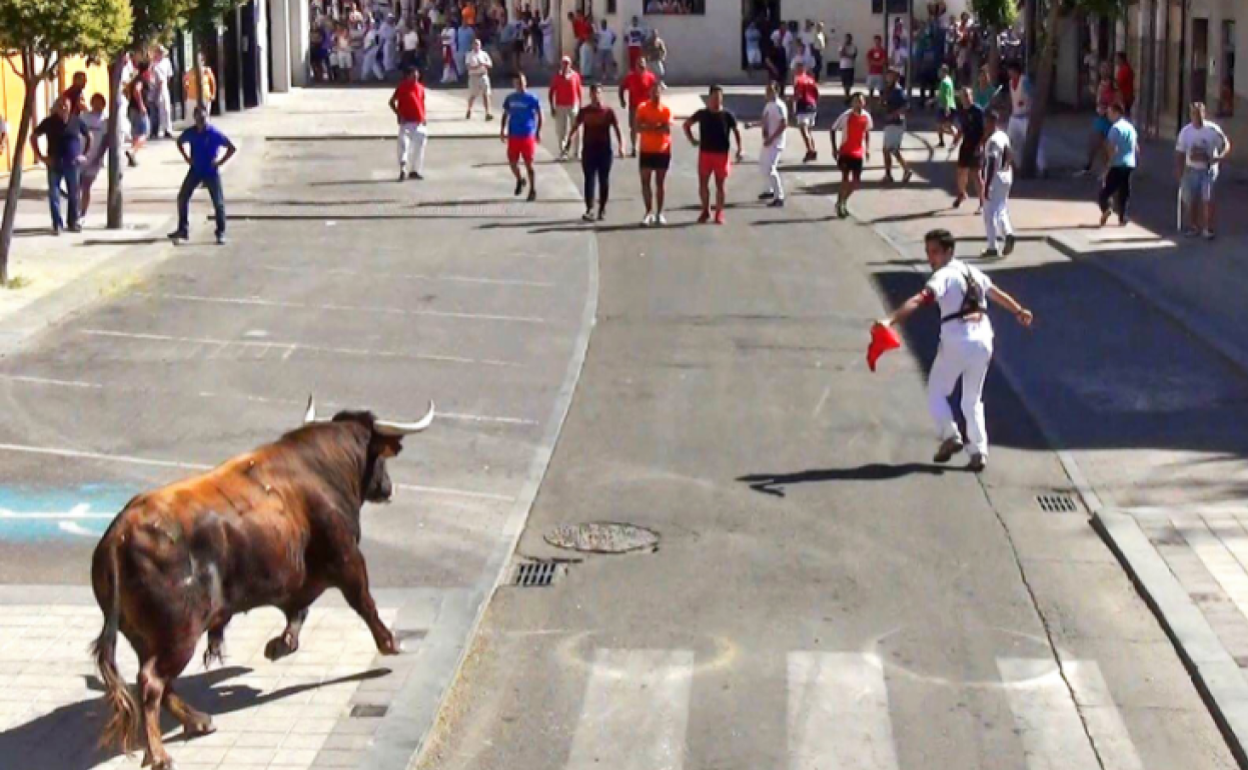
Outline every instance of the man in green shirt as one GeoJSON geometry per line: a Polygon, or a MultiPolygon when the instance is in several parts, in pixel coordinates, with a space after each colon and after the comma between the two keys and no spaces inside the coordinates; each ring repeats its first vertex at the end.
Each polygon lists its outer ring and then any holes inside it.
{"type": "Polygon", "coordinates": [[[938,119],[938,147],[945,147],[945,134],[952,136],[956,133],[953,127],[953,116],[957,108],[954,83],[948,65],[942,65],[940,69],[940,80],[937,95],[938,119]]]}

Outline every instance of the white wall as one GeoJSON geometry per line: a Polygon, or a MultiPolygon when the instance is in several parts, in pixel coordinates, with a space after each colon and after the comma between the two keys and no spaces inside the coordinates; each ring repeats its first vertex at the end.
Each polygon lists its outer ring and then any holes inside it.
{"type": "Polygon", "coordinates": [[[272,90],[276,92],[287,92],[292,87],[290,37],[290,0],[268,0],[269,21],[272,29],[272,49],[268,57],[272,64],[271,78],[272,90]]]}

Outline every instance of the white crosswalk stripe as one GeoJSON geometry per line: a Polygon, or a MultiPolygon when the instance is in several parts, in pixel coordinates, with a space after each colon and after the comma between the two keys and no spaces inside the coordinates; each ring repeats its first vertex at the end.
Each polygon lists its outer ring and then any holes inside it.
{"type": "Polygon", "coordinates": [[[694,656],[690,650],[633,650],[597,649],[567,766],[568,770],[678,770],[684,766],[686,728],[688,719],[694,656]]]}
{"type": "Polygon", "coordinates": [[[882,668],[876,660],[860,654],[816,652],[793,652],[788,655],[788,720],[789,770],[897,770],[898,764],[889,714],[888,694],[882,668]]]}
{"type": "Polygon", "coordinates": [[[1027,770],[1142,770],[1142,764],[1097,664],[1090,661],[1071,661],[1064,663],[1066,680],[1052,659],[998,658],[997,664],[1027,759],[1027,770]],[[1082,706],[1082,714],[1071,697],[1072,689],[1082,706]]]}

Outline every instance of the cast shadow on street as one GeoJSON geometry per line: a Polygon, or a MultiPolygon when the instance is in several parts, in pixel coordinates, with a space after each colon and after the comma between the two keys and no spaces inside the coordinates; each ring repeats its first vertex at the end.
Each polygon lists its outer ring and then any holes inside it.
{"type": "MultiPolygon", "coordinates": [[[[0,754],[6,767],[41,768],[61,770],[88,770],[119,756],[121,752],[114,747],[100,748],[97,743],[107,716],[103,697],[94,697],[57,708],[26,723],[0,733],[0,754]]],[[[378,668],[321,682],[290,686],[265,693],[246,685],[222,684],[231,679],[250,673],[251,669],[240,666],[229,666],[176,680],[177,691],[192,706],[214,717],[256,707],[328,685],[374,679],[390,674],[390,669],[378,668]]],[[[186,742],[180,726],[166,712],[162,717],[162,729],[167,737],[176,761],[176,746],[186,742]]],[[[102,685],[93,675],[87,678],[88,687],[95,692],[102,692],[102,685]]]]}
{"type": "Polygon", "coordinates": [[[753,491],[778,497],[786,497],[786,487],[791,485],[837,481],[888,481],[915,474],[940,475],[947,471],[961,471],[956,467],[945,467],[922,463],[906,463],[894,465],[879,463],[871,463],[855,467],[839,469],[815,469],[786,474],[753,474],[737,477],[737,481],[747,483],[753,491]]]}

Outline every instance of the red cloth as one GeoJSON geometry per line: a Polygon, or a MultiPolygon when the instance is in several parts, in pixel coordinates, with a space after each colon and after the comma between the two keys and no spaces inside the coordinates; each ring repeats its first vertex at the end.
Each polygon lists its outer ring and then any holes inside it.
{"type": "Polygon", "coordinates": [[[639,73],[635,69],[626,75],[621,84],[621,88],[629,94],[629,106],[634,107],[649,100],[651,91],[657,82],[657,77],[647,69],[639,73]]]}
{"type": "Polygon", "coordinates": [[[895,330],[891,327],[876,323],[871,330],[871,341],[867,353],[867,363],[872,372],[876,371],[876,362],[886,351],[901,347],[901,339],[895,330]]]}
{"type": "Polygon", "coordinates": [[[507,156],[508,162],[514,164],[522,160],[532,164],[534,158],[536,146],[536,137],[532,136],[526,137],[509,137],[507,147],[507,156]]]}
{"type": "Polygon", "coordinates": [[[426,122],[425,99],[425,91],[423,86],[419,81],[411,80],[405,80],[396,88],[395,95],[397,102],[397,108],[400,122],[407,123],[422,123],[426,122]]]}
{"type": "Polygon", "coordinates": [[[593,33],[593,28],[586,18],[578,14],[573,21],[573,30],[575,38],[579,41],[585,42],[589,40],[593,33]]]}
{"type": "Polygon", "coordinates": [[[881,47],[874,47],[867,52],[868,73],[872,75],[883,75],[887,56],[886,51],[881,47]]]}
{"type": "Polygon", "coordinates": [[[1116,79],[1119,93],[1121,99],[1125,105],[1129,105],[1134,102],[1135,90],[1135,74],[1129,64],[1123,64],[1118,67],[1116,74],[1116,79]]]}
{"type": "Polygon", "coordinates": [[[856,158],[865,158],[865,142],[870,125],[870,116],[864,111],[862,115],[851,112],[848,116],[843,140],[840,146],[840,153],[843,157],[856,158]]]}
{"type": "Polygon", "coordinates": [[[819,100],[819,94],[818,87],[813,77],[809,74],[804,74],[794,78],[793,91],[795,103],[812,109],[817,108],[819,100]]]}
{"type": "Polygon", "coordinates": [[[566,77],[561,72],[557,72],[552,79],[550,87],[550,98],[553,105],[557,107],[569,107],[581,104],[582,82],[579,74],[571,69],[566,77]]]}

